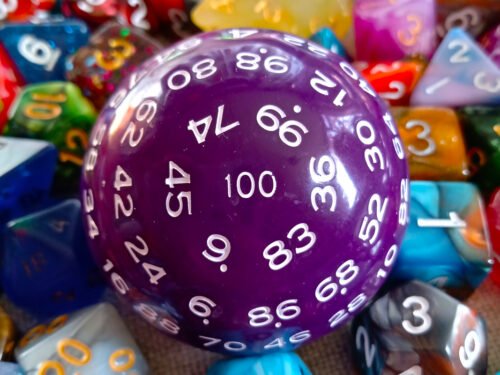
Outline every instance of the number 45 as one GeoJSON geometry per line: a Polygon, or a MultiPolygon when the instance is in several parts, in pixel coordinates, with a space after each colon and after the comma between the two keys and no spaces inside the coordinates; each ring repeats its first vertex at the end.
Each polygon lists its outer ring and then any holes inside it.
{"type": "MultiPolygon", "coordinates": [[[[212,122],[212,114],[198,121],[190,120],[187,129],[193,132],[198,144],[204,143],[206,138],[208,134],[209,129],[212,122]]],[[[236,121],[228,125],[223,126],[222,122],[224,110],[224,105],[219,105],[216,120],[215,131],[215,135],[219,136],[220,135],[240,125],[239,121],[236,121]]]]}

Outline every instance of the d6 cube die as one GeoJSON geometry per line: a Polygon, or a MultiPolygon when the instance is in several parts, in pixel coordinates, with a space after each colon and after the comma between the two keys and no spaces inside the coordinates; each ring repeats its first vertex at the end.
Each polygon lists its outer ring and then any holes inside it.
{"type": "Polygon", "coordinates": [[[491,247],[487,227],[484,205],[477,189],[473,184],[462,182],[446,182],[412,181],[410,185],[410,223],[402,243],[400,252],[391,275],[392,280],[403,281],[417,279],[445,288],[456,296],[464,297],[470,294],[484,279],[491,268],[491,247]]]}
{"type": "Polygon", "coordinates": [[[42,325],[35,327],[27,333],[26,338],[21,340],[20,345],[15,351],[16,359],[26,373],[43,374],[50,373],[51,370],[58,374],[102,375],[131,374],[149,374],[149,369],[137,345],[114,307],[107,303],[101,303],[67,316],[65,315],[57,318],[47,325],[42,325]]]}
{"type": "Polygon", "coordinates": [[[390,291],[372,304],[368,309],[355,319],[352,327],[354,356],[363,374],[394,374],[451,375],[486,374],[487,366],[486,323],[476,312],[435,288],[417,281],[412,281],[390,291]]]}

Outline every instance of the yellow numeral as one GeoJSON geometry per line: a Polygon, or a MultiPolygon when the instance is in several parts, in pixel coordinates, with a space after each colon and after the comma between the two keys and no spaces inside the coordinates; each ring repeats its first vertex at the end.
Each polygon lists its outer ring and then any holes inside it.
{"type": "Polygon", "coordinates": [[[60,358],[64,360],[70,364],[78,367],[86,365],[90,361],[92,356],[91,349],[87,345],[80,341],[73,339],[69,338],[65,338],[60,340],[57,344],[57,352],[60,358]],[[77,351],[81,353],[81,357],[77,357],[67,351],[70,347],[73,351],[77,351]]]}
{"type": "Polygon", "coordinates": [[[116,372],[121,372],[130,370],[134,366],[136,359],[135,354],[133,350],[129,348],[123,348],[115,351],[110,357],[108,362],[111,369],[116,372]],[[127,362],[119,365],[118,360],[119,358],[126,356],[127,358],[127,362]]]}

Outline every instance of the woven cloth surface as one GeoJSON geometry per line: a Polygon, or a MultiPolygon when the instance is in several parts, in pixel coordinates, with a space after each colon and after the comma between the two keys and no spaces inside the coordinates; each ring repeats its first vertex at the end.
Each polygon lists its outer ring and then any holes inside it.
{"type": "MultiPolygon", "coordinates": [[[[133,313],[126,306],[120,305],[112,295],[108,294],[106,298],[119,307],[119,309],[129,328],[136,339],[150,365],[152,375],[203,375],[210,364],[222,356],[197,349],[171,339],[160,333],[133,313]]],[[[297,350],[299,354],[308,365],[314,375],[336,375],[355,374],[356,372],[351,360],[349,329],[345,327],[297,350]]],[[[489,366],[488,375],[493,374],[500,370],[500,288],[488,278],[466,302],[486,319],[488,327],[488,358],[489,366]]],[[[21,331],[24,331],[36,323],[33,318],[16,308],[3,296],[0,303],[11,316],[21,331]]]]}

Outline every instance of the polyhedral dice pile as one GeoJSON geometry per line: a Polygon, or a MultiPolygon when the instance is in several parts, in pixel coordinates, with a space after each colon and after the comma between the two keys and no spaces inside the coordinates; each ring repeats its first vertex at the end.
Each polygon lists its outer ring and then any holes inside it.
{"type": "Polygon", "coordinates": [[[0,225],[1,287],[7,299],[41,321],[19,336],[10,317],[0,309],[0,374],[147,374],[149,370],[139,348],[112,306],[102,302],[105,278],[123,301],[160,331],[200,347],[230,355],[261,355],[217,363],[208,374],[306,374],[310,371],[295,353],[282,353],[351,321],[353,362],[363,374],[487,374],[488,349],[485,319],[467,305],[467,299],[489,274],[500,286],[500,3],[496,0],[199,0],[0,0],[0,225]],[[405,176],[404,157],[408,161],[410,181],[405,176]]]}

